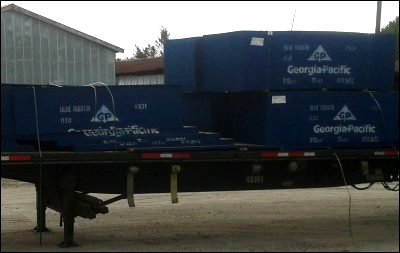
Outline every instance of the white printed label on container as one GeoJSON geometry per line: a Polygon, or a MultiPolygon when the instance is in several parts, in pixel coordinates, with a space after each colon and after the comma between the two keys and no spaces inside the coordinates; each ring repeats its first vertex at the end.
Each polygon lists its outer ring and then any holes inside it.
{"type": "Polygon", "coordinates": [[[264,38],[254,37],[252,37],[250,45],[253,46],[264,46],[264,38]]]}
{"type": "Polygon", "coordinates": [[[285,104],[286,102],[286,96],[272,96],[272,104],[285,104]]]}

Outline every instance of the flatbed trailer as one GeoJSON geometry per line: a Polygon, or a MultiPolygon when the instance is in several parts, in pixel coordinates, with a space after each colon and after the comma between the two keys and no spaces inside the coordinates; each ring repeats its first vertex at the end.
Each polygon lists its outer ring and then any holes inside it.
{"type": "Polygon", "coordinates": [[[253,149],[244,145],[235,150],[194,151],[154,152],[142,150],[95,152],[63,152],[1,153],[1,177],[33,183],[36,187],[37,197],[37,221],[36,232],[46,232],[45,211],[47,207],[61,213],[60,225],[64,224],[64,241],[58,245],[64,247],[75,246],[74,237],[74,219],[78,216],[93,219],[99,213],[108,213],[107,204],[126,198],[130,207],[134,207],[134,193],[163,193],[170,192],[172,203],[178,203],[178,192],[230,191],[293,188],[329,187],[366,183],[399,181],[399,169],[400,165],[398,148],[379,149],[317,150],[269,150],[253,149]],[[118,194],[118,196],[107,200],[101,200],[89,195],[89,193],[99,193],[118,194]]]}

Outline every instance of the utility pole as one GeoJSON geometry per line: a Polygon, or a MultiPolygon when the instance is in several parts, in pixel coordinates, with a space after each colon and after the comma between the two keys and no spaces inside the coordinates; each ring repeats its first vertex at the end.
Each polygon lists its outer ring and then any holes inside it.
{"type": "Polygon", "coordinates": [[[376,19],[376,23],[375,34],[380,33],[380,29],[381,17],[382,1],[377,1],[377,10],[376,19]]]}

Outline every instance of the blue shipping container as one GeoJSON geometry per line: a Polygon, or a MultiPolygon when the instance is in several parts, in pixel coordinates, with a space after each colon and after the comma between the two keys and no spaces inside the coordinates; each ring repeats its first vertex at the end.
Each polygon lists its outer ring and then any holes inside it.
{"type": "Polygon", "coordinates": [[[2,152],[33,152],[39,150],[38,140],[40,140],[40,151],[98,151],[125,150],[129,148],[154,151],[187,149],[188,150],[211,149],[234,149],[233,141],[221,140],[219,134],[201,134],[196,127],[182,127],[182,115],[181,110],[182,104],[180,86],[120,86],[106,87],[102,86],[88,87],[65,87],[2,85],[2,126],[1,133],[2,137],[1,148],[2,152]]]}
{"type": "Polygon", "coordinates": [[[248,31],[235,32],[203,36],[199,49],[199,67],[197,70],[199,73],[199,91],[236,91],[259,90],[267,89],[267,68],[269,60],[267,47],[270,43],[266,32],[248,31]]]}
{"type": "Polygon", "coordinates": [[[229,110],[227,122],[221,134],[233,138],[238,142],[242,142],[263,145],[269,149],[315,149],[338,148],[356,148],[389,147],[398,146],[398,129],[399,125],[398,114],[398,93],[390,92],[340,92],[305,91],[301,92],[279,92],[263,93],[259,92],[230,94],[228,106],[229,110]]]}
{"type": "MultiPolygon", "coordinates": [[[[156,128],[173,128],[182,127],[181,106],[181,95],[179,86],[151,85],[153,86],[111,86],[107,88],[103,86],[85,87],[80,86],[70,87],[26,87],[14,88],[12,105],[13,113],[8,120],[12,122],[16,135],[36,135],[36,114],[40,134],[46,134],[65,133],[78,130],[85,130],[102,129],[106,131],[112,128],[129,128],[133,130],[143,128],[149,129],[156,128]]],[[[5,132],[10,131],[5,128],[5,132]]]]}
{"type": "Polygon", "coordinates": [[[129,149],[140,150],[163,151],[168,150],[170,151],[175,150],[183,150],[190,151],[188,150],[215,149],[234,149],[234,144],[233,140],[221,140],[218,134],[203,134],[199,133],[191,134],[185,134],[181,133],[173,134],[166,131],[160,130],[162,134],[150,136],[135,136],[137,137],[130,136],[126,138],[115,138],[115,140],[103,138],[92,138],[90,139],[85,136],[76,136],[73,138],[65,136],[57,138],[56,147],[61,150],[68,149],[75,151],[93,151],[116,150],[125,150],[129,149]],[[84,138],[85,142],[79,142],[77,139],[83,140],[84,138]]]}
{"type": "Polygon", "coordinates": [[[271,38],[271,57],[268,69],[269,74],[268,87],[271,90],[306,89],[320,89],[324,88],[341,90],[362,89],[385,91],[393,90],[394,74],[395,40],[392,35],[333,32],[274,32],[271,38]]]}
{"type": "Polygon", "coordinates": [[[390,106],[387,106],[388,110],[392,109],[394,111],[389,111],[386,115],[393,118],[388,120],[390,125],[389,132],[392,135],[393,141],[396,147],[400,147],[399,134],[400,129],[399,126],[399,120],[400,116],[399,109],[399,91],[395,91],[390,94],[388,99],[389,101],[390,106]],[[393,123],[391,122],[393,119],[393,123]]]}
{"type": "Polygon", "coordinates": [[[166,84],[179,85],[181,86],[183,91],[197,91],[198,81],[198,67],[197,63],[198,55],[198,46],[200,38],[195,37],[193,38],[172,40],[168,40],[165,44],[164,49],[164,76],[166,84]]]}
{"type": "Polygon", "coordinates": [[[165,68],[166,84],[175,84],[182,85],[185,90],[209,92],[234,91],[291,90],[319,90],[323,89],[340,90],[364,90],[388,91],[393,89],[394,74],[395,36],[387,34],[370,34],[339,32],[309,32],[301,31],[287,32],[240,31],[227,33],[208,35],[198,38],[190,38],[170,41],[170,46],[166,45],[165,60],[165,68]]]}
{"type": "Polygon", "coordinates": [[[226,100],[225,102],[226,96],[216,93],[183,93],[183,106],[182,110],[183,116],[183,121],[184,125],[189,126],[194,126],[198,127],[200,131],[219,132],[222,128],[225,123],[226,117],[225,108],[226,100]]]}

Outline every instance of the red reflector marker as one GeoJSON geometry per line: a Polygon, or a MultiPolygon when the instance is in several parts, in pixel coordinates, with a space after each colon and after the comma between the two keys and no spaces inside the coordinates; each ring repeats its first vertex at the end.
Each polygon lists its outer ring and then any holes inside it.
{"type": "Polygon", "coordinates": [[[263,152],[261,155],[261,157],[269,158],[272,157],[277,157],[277,152],[263,152]]]}
{"type": "Polygon", "coordinates": [[[374,155],[379,156],[395,156],[399,155],[399,152],[397,151],[376,151],[375,150],[374,155]]]}
{"type": "Polygon", "coordinates": [[[21,156],[1,156],[1,161],[27,161],[31,160],[31,157],[29,156],[25,156],[19,155],[21,156]]]}
{"type": "Polygon", "coordinates": [[[304,152],[291,152],[287,155],[289,156],[298,157],[303,157],[304,156],[304,152]]]}
{"type": "Polygon", "coordinates": [[[160,154],[154,153],[144,153],[143,155],[142,153],[142,158],[147,159],[155,159],[160,158],[160,154]]]}

